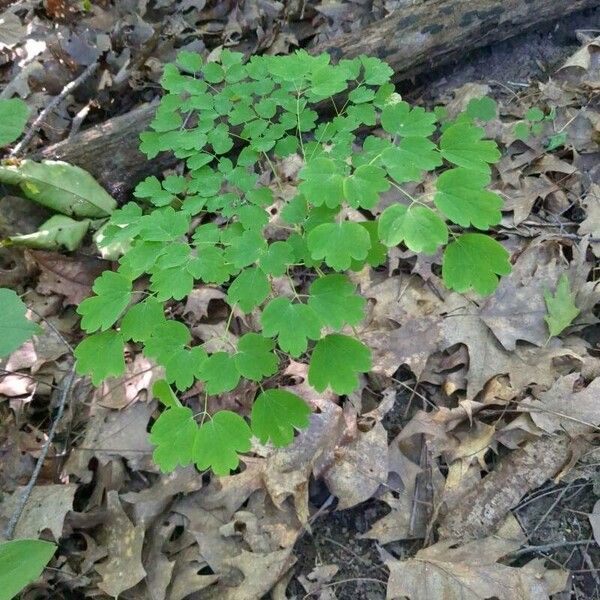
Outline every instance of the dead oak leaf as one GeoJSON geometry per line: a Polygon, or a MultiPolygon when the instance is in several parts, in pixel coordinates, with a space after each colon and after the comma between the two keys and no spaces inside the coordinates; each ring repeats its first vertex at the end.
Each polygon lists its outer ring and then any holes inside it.
{"type": "Polygon", "coordinates": [[[374,427],[366,432],[358,431],[357,438],[349,443],[341,445],[334,450],[334,462],[325,472],[324,478],[331,493],[339,499],[338,509],[342,510],[356,505],[371,498],[378,488],[387,481],[388,467],[387,433],[381,423],[376,423],[374,427]]]}
{"type": "Polygon", "coordinates": [[[521,541],[496,537],[489,537],[459,546],[453,540],[445,540],[419,551],[414,558],[405,561],[389,560],[385,562],[390,571],[387,594],[387,600],[406,598],[413,600],[430,600],[437,597],[446,600],[483,600],[493,597],[503,600],[548,600],[549,596],[565,589],[568,577],[567,571],[547,571],[542,562],[533,561],[524,567],[518,568],[499,564],[497,560],[520,547],[521,541]]]}
{"type": "Polygon", "coordinates": [[[577,373],[572,373],[557,380],[549,390],[540,394],[538,399],[526,399],[520,404],[521,408],[531,409],[531,417],[537,426],[549,433],[559,430],[565,430],[572,435],[586,433],[600,426],[600,404],[598,400],[600,392],[600,378],[596,378],[586,387],[578,389],[578,383],[581,376],[577,373]]]}
{"type": "Polygon", "coordinates": [[[99,537],[107,549],[109,559],[106,562],[96,565],[96,571],[102,576],[102,580],[98,583],[98,587],[111,596],[117,597],[124,591],[133,587],[147,575],[142,563],[142,548],[144,540],[144,529],[139,526],[135,527],[124,512],[117,492],[112,490],[107,493],[107,501],[108,517],[100,531],[99,537]]]}
{"type": "MultiPolygon", "coordinates": [[[[17,524],[15,536],[19,538],[38,538],[41,532],[46,529],[50,530],[57,541],[62,536],[64,519],[66,515],[72,508],[77,485],[73,484],[62,485],[58,484],[34,487],[17,524]]],[[[0,505],[2,515],[7,518],[11,516],[25,491],[25,486],[21,486],[0,505]]]]}

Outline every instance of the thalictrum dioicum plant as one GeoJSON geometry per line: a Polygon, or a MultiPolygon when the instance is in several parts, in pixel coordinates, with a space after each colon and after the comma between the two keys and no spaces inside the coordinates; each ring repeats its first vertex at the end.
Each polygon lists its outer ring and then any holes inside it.
{"type": "Polygon", "coordinates": [[[491,109],[482,101],[452,122],[438,123],[439,114],[408,105],[394,91],[391,68],[379,59],[364,56],[331,64],[329,55],[312,56],[302,51],[286,56],[255,56],[245,63],[243,55],[224,50],[217,62],[205,63],[200,55],[181,51],[175,64],[166,65],[161,82],[165,92],[148,131],[141,135],[141,150],[150,158],[168,150],[186,166],[161,180],[149,176],[136,187],[133,200],[114,212],[98,241],[105,251],[121,247],[118,271],[105,271],[94,284],[94,296],[80,303],[81,326],[88,334],[76,349],[78,372],[90,375],[94,384],[125,372],[124,347],[129,341],[140,345],[145,355],[164,367],[166,377],[153,390],[164,406],[151,431],[155,460],[163,471],[192,463],[221,475],[238,467],[239,454],[250,451],[252,436],[280,447],[292,442],[295,430],[308,426],[310,409],[303,399],[277,386],[277,375],[289,358],[308,363],[308,382],[316,391],[349,394],[359,385],[359,375],[371,369],[371,351],[354,335],[354,327],[363,320],[365,302],[346,273],[385,263],[388,248],[402,244],[416,253],[434,254],[442,250],[442,279],[450,289],[490,294],[510,268],[507,250],[484,231],[500,222],[502,199],[489,189],[490,165],[501,158],[498,149],[477,124],[491,109]],[[183,300],[199,284],[223,287],[232,312],[253,313],[257,328],[209,353],[183,322],[166,317],[165,304],[183,300]],[[207,396],[231,392],[245,379],[259,384],[249,421],[232,411],[195,414],[176,397],[200,381],[207,396]],[[301,165],[291,194],[285,195],[274,163],[295,154],[301,165]],[[437,174],[434,194],[409,195],[401,185],[421,181],[427,172],[437,174]],[[395,186],[406,202],[392,204],[374,221],[371,214],[382,194],[395,186]],[[134,292],[134,281],[149,275],[148,293],[134,292]],[[274,194],[284,203],[276,223],[271,216],[274,194]],[[320,118],[316,106],[333,109],[335,117],[320,118]],[[383,135],[358,135],[380,124],[383,135]]]}

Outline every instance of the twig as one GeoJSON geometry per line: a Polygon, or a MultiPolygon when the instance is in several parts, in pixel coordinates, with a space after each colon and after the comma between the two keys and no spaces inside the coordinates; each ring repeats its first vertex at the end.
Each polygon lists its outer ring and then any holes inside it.
{"type": "Polygon", "coordinates": [[[566,541],[550,543],[536,546],[527,546],[510,553],[511,556],[518,556],[535,552],[544,552],[564,547],[583,545],[588,545],[596,542],[592,539],[585,539],[587,540],[566,541]]]}
{"type": "Polygon", "coordinates": [[[53,420],[46,440],[42,448],[34,469],[30,478],[6,527],[4,535],[5,539],[9,540],[13,537],[16,527],[34,487],[47,455],[57,429],[59,423],[63,415],[67,399],[73,384],[75,376],[75,361],[61,382],[61,388],[58,407],[56,414],[53,420]]]}
{"type": "Polygon", "coordinates": [[[41,111],[19,143],[13,148],[9,155],[11,157],[15,157],[22,153],[27,147],[34,135],[40,127],[48,115],[65,99],[67,95],[78,87],[95,73],[99,67],[99,63],[96,62],[89,65],[78,77],[67,84],[57,96],[53,98],[51,102],[41,111]]]}

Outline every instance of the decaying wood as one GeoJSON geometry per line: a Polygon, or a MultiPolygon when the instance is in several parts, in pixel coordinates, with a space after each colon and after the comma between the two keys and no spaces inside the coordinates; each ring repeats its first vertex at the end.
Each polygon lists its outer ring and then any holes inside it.
{"type": "MultiPolygon", "coordinates": [[[[328,52],[336,59],[353,57],[362,53],[377,56],[387,61],[394,69],[399,81],[443,64],[472,49],[511,37],[542,23],[561,18],[570,13],[597,5],[597,0],[429,0],[414,6],[403,7],[384,19],[356,32],[340,36],[312,50],[313,53],[328,52]]],[[[56,158],[70,162],[89,170],[109,192],[119,199],[125,199],[132,187],[143,177],[173,165],[175,160],[169,153],[150,162],[138,151],[139,135],[149,124],[154,109],[150,106],[144,106],[83,132],[64,141],[42,149],[33,158],[56,158]]]]}
{"type": "Polygon", "coordinates": [[[439,532],[442,537],[460,540],[479,539],[494,533],[509,511],[516,506],[523,496],[539,487],[548,480],[553,478],[571,461],[581,456],[589,446],[588,442],[583,438],[570,439],[565,433],[543,437],[527,444],[523,449],[511,453],[501,460],[496,468],[458,502],[455,508],[446,514],[440,523],[439,532]]]}
{"type": "Polygon", "coordinates": [[[598,0],[428,0],[418,5],[403,7],[386,18],[358,31],[337,37],[316,48],[315,52],[328,52],[335,58],[350,58],[363,54],[374,55],[388,62],[394,69],[399,79],[409,77],[446,63],[474,49],[507,39],[543,23],[563,18],[570,13],[598,6],[598,0]]]}

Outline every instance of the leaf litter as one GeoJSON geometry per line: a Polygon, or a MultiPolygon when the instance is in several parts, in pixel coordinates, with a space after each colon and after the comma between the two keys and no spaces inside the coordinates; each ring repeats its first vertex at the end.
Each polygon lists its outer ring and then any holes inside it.
{"type": "MultiPolygon", "coordinates": [[[[368,318],[356,326],[359,337],[374,350],[374,370],[359,374],[360,391],[345,400],[309,389],[306,365],[290,362],[283,387],[313,404],[310,426],[283,450],[253,439],[252,453],[234,474],[216,479],[188,467],[164,476],[152,464],[148,430],[157,412],[149,390],[160,375],[150,361],[128,348],[126,376],[108,381],[93,393],[83,386],[70,405],[67,420],[29,503],[20,534],[62,541],[55,569],[44,572],[43,580],[53,597],[111,597],[183,600],[187,597],[252,600],[271,593],[273,598],[473,598],[542,599],[563,591],[592,590],[599,549],[584,544],[597,533],[597,474],[587,457],[594,452],[590,439],[600,426],[598,403],[597,261],[600,245],[600,192],[596,181],[598,114],[594,100],[600,74],[595,63],[600,41],[590,40],[548,80],[509,95],[492,85],[471,82],[455,90],[446,107],[451,115],[485,94],[497,96],[500,123],[485,125],[504,149],[493,189],[506,199],[500,233],[513,256],[513,270],[490,299],[442,291],[437,259],[416,258],[410,249],[400,252],[389,272],[372,269],[353,275],[369,304],[368,318]],[[562,507],[562,493],[577,485],[587,491],[590,521],[574,540],[553,514],[562,507]],[[526,122],[531,104],[556,115],[535,135],[519,140],[514,126],[526,122]],[[559,550],[581,543],[583,563],[559,550]],[[544,562],[548,550],[535,550],[555,544],[557,552],[544,562]],[[545,505],[544,494],[557,496],[561,502],[545,505]]],[[[30,64],[44,66],[33,79],[14,61],[7,77],[34,110],[46,104],[49,90],[58,90],[102,48],[109,76],[87,118],[91,124],[107,116],[105,105],[119,111],[124,80],[135,102],[150,98],[151,86],[193,27],[199,32],[189,49],[205,51],[203,39],[281,53],[312,35],[318,40],[381,16],[357,3],[307,3],[306,12],[274,2],[219,5],[183,2],[154,4],[169,33],[145,62],[136,58],[154,39],[153,16],[144,2],[111,7],[99,2],[90,13],[62,10],[62,3],[47,3],[46,14],[66,36],[57,36],[55,48],[28,49],[30,64]],[[130,44],[117,43],[126,29],[130,44]]],[[[16,472],[0,472],[4,494],[0,514],[6,519],[32,470],[55,387],[65,368],[65,348],[42,320],[43,330],[0,366],[17,374],[0,376],[1,409],[0,454],[16,472]]],[[[72,307],[91,295],[92,282],[111,265],[82,250],[71,255],[30,249],[8,262],[18,286],[34,282],[24,299],[70,340],[76,325],[72,307]]],[[[224,296],[218,288],[202,287],[172,309],[190,324],[194,335],[221,345],[226,330],[220,304],[224,296]]],[[[27,8],[6,18],[1,43],[8,47],[20,44],[24,22],[35,22],[31,39],[41,39],[47,25],[27,8]]],[[[219,396],[221,406],[246,415],[254,389],[219,396]]],[[[59,114],[41,129],[40,143],[64,137],[71,119],[59,114]]],[[[251,328],[252,315],[235,315],[234,330],[239,335],[251,328]]],[[[71,112],[83,109],[95,90],[69,99],[71,112]]],[[[188,400],[195,409],[201,390],[190,390],[188,400]]],[[[284,174],[295,168],[288,162],[275,167],[284,174]]],[[[3,252],[0,277],[8,276],[3,252]]],[[[485,117],[486,106],[472,108],[485,117]]]]}

